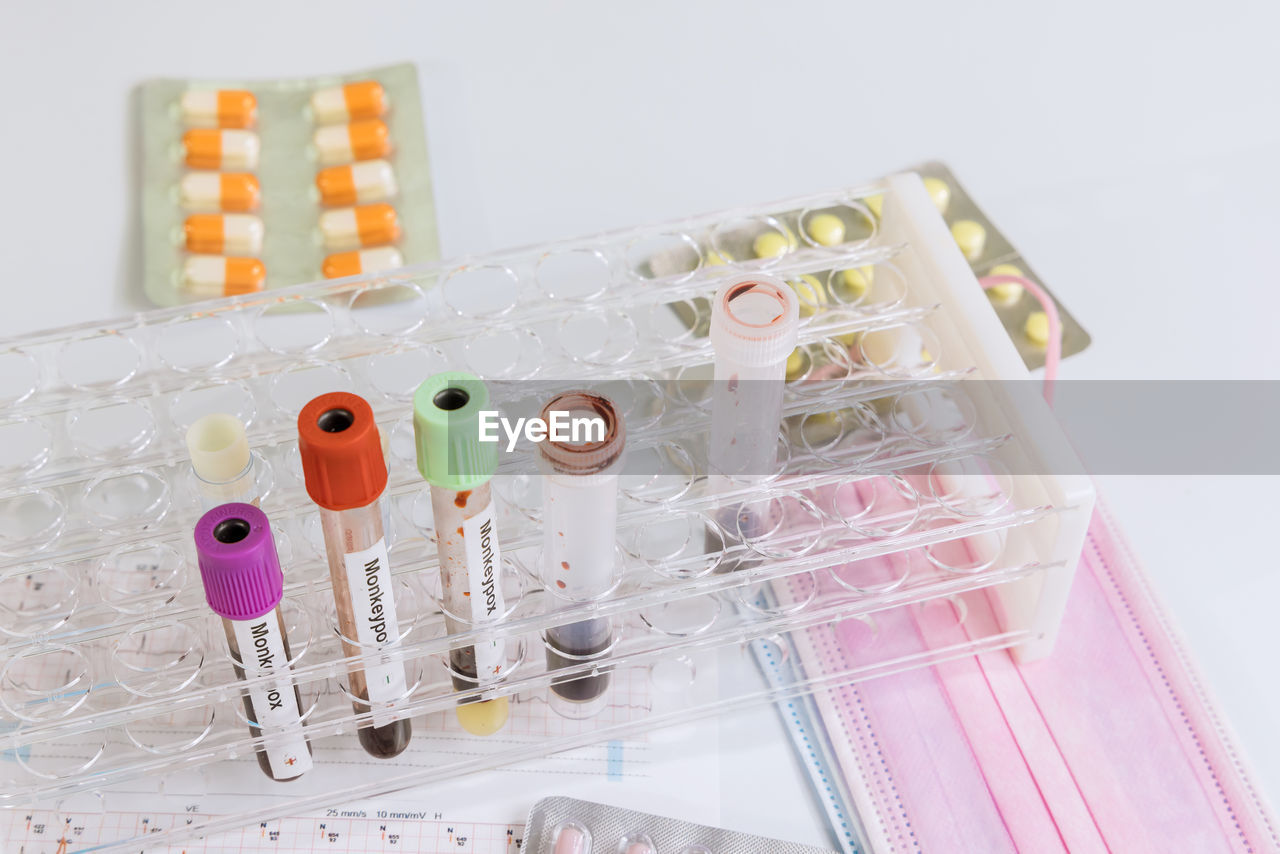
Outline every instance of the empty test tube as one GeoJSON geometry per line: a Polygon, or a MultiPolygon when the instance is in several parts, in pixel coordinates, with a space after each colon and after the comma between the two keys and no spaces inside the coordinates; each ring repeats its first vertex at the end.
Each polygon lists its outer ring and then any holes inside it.
{"type": "MultiPolygon", "coordinates": [[[[448,372],[432,376],[421,384],[414,396],[414,428],[419,472],[429,484],[441,582],[441,597],[448,633],[454,634],[499,621],[506,611],[501,581],[502,562],[489,482],[497,467],[497,444],[479,441],[479,414],[490,406],[485,384],[472,374],[448,372]]],[[[498,637],[451,650],[450,659],[454,688],[460,691],[490,684],[502,678],[506,665],[505,642],[498,637]]],[[[460,724],[471,733],[486,735],[498,731],[508,717],[508,699],[504,696],[487,701],[461,704],[456,710],[460,724]]]]}
{"type": "Polygon", "coordinates": [[[243,503],[228,503],[207,511],[196,525],[194,535],[201,578],[209,607],[223,619],[224,629],[238,679],[282,673],[278,678],[257,682],[248,688],[243,698],[252,736],[263,737],[263,746],[256,751],[259,764],[266,775],[279,782],[294,779],[312,768],[312,751],[303,729],[301,695],[288,673],[291,655],[280,607],[283,591],[283,575],[267,518],[259,508],[243,503]]]}
{"type": "Polygon", "coordinates": [[[258,505],[259,499],[256,482],[256,475],[244,425],[236,416],[225,413],[213,413],[200,418],[187,429],[186,442],[197,484],[203,510],[207,511],[218,505],[235,502],[258,505]]]}
{"type": "MultiPolygon", "coordinates": [[[[608,593],[614,582],[618,479],[625,445],[625,425],[612,401],[588,391],[561,393],[544,406],[540,417],[552,429],[539,447],[539,463],[544,476],[542,576],[549,592],[576,601],[589,601],[608,593]],[[557,424],[565,429],[558,435],[557,424]]],[[[545,640],[548,669],[557,669],[601,657],[612,647],[613,631],[609,618],[594,618],[548,629],[545,640]]],[[[550,703],[557,712],[569,718],[587,718],[599,712],[607,701],[608,671],[552,681],[550,703]]]]}
{"type": "Polygon", "coordinates": [[[411,722],[389,706],[408,694],[404,661],[379,659],[370,653],[399,646],[400,638],[380,500],[389,477],[379,434],[369,403],[355,394],[336,392],[318,396],[303,407],[298,420],[300,450],[307,493],[319,508],[338,620],[346,656],[364,655],[365,661],[349,668],[350,690],[356,712],[372,711],[372,726],[363,726],[357,731],[361,745],[374,757],[392,757],[403,751],[411,739],[411,722]]]}
{"type": "MultiPolygon", "coordinates": [[[[720,493],[742,485],[768,480],[776,467],[787,359],[797,345],[800,306],[793,289],[775,277],[759,275],[732,278],[719,288],[713,300],[709,335],[715,352],[709,454],[711,492],[720,493]]],[[[718,508],[717,520],[728,533],[749,540],[762,535],[767,525],[759,510],[739,501],[718,508]]],[[[741,565],[721,566],[722,570],[736,568],[741,565]]]]}

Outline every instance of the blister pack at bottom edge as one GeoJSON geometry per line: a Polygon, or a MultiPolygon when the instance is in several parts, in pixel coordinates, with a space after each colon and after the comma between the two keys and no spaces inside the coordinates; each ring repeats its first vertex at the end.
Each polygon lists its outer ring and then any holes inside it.
{"type": "Polygon", "coordinates": [[[832,850],[704,825],[610,805],[561,796],[550,796],[537,801],[531,809],[524,831],[521,854],[836,854],[832,850]]]}

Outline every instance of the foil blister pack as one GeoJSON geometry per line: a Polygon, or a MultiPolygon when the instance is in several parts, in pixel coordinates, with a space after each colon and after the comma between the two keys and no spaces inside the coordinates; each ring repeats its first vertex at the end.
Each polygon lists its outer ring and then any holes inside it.
{"type": "Polygon", "coordinates": [[[548,797],[538,801],[530,811],[523,838],[522,854],[669,854],[755,854],[762,851],[771,854],[832,854],[829,850],[717,828],[614,806],[565,797],[548,797]]]}
{"type": "Polygon", "coordinates": [[[282,611],[315,768],[284,797],[248,813],[169,830],[165,841],[322,805],[338,794],[357,798],[547,754],[708,713],[995,647],[1033,658],[1050,647],[1093,500],[1087,480],[1043,462],[1063,458],[1065,441],[1042,405],[1011,404],[999,383],[1027,377],[916,176],[904,174],[870,186],[583,239],[152,313],[0,342],[1,468],[11,484],[0,495],[0,606],[6,664],[0,670],[0,748],[16,761],[1,763],[3,807],[111,796],[112,785],[250,756],[271,736],[252,732],[243,701],[255,680],[240,681],[200,589],[190,534],[201,507],[182,436],[195,418],[230,413],[248,426],[259,503],[272,522],[286,583],[282,611]],[[450,632],[439,581],[431,503],[415,466],[409,399],[424,376],[453,367],[473,371],[490,384],[496,409],[513,416],[538,410],[552,393],[585,386],[615,400],[628,423],[628,464],[620,478],[615,568],[608,593],[578,600],[558,590],[541,552],[542,486],[527,445],[506,454],[494,480],[505,607],[501,620],[450,632]],[[403,634],[396,648],[344,655],[315,507],[303,488],[295,418],[312,396],[350,390],[369,400],[385,440],[389,475],[384,518],[403,634]],[[775,469],[748,483],[708,484],[709,340],[695,333],[718,285],[729,275],[766,275],[792,284],[801,304],[799,343],[788,364],[775,469]],[[852,622],[867,626],[866,655],[851,671],[713,698],[697,677],[700,661],[721,649],[763,641],[786,655],[788,630],[852,622]],[[384,775],[353,787],[330,761],[372,717],[353,709],[348,670],[375,661],[403,662],[409,678],[391,706],[421,733],[384,775]],[[645,702],[610,705],[517,744],[465,732],[450,714],[458,705],[506,698],[515,721],[569,683],[591,681],[644,694],[645,702]],[[942,607],[961,623],[972,596],[998,602],[999,629],[941,647],[876,633],[878,613],[942,607]],[[549,656],[548,632],[592,620],[609,621],[608,646],[578,660],[549,656]],[[497,638],[505,640],[503,679],[483,683],[451,668],[451,651],[497,638]],[[441,745],[466,741],[461,756],[441,745]],[[754,250],[781,241],[774,255],[754,250]]]}
{"type": "MultiPolygon", "coordinates": [[[[1026,260],[973,199],[945,164],[934,161],[915,167],[931,189],[931,194],[966,259],[979,278],[991,275],[1012,275],[1028,278],[1047,292],[1054,300],[1061,323],[1061,356],[1066,357],[1084,350],[1092,342],[1089,334],[1063,304],[1055,297],[1026,260]]],[[[1033,297],[1016,284],[1005,284],[988,289],[988,298],[1027,366],[1032,369],[1043,366],[1045,358],[1045,342],[1041,337],[1042,326],[1033,316],[1043,313],[1033,297]]]]}
{"type": "Polygon", "coordinates": [[[416,69],[409,63],[340,75],[257,81],[150,80],[139,88],[142,158],[141,194],[144,292],[157,305],[170,305],[400,267],[439,258],[437,230],[416,69]]]}

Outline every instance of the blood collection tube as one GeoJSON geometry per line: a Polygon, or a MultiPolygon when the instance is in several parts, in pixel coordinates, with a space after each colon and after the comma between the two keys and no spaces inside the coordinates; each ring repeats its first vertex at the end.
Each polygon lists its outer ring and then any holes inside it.
{"type": "Polygon", "coordinates": [[[400,639],[380,501],[389,477],[378,430],[369,404],[359,396],[344,392],[322,394],[304,406],[298,418],[299,445],[307,493],[318,506],[344,652],[348,657],[362,655],[365,661],[349,667],[350,692],[356,712],[372,711],[372,724],[358,729],[359,742],[374,757],[392,757],[403,751],[411,739],[411,722],[388,705],[407,695],[405,664],[398,660],[379,660],[370,651],[398,647],[400,639]]]}
{"type": "MultiPolygon", "coordinates": [[[[711,427],[708,451],[710,489],[714,493],[769,479],[776,467],[787,359],[797,345],[800,306],[793,290],[779,279],[761,274],[731,278],[719,288],[713,300],[709,334],[715,353],[711,427]]],[[[768,527],[767,511],[746,501],[719,508],[716,515],[722,527],[732,536],[750,540],[763,535],[768,527]]],[[[741,562],[721,570],[741,567],[741,562]]]]}
{"type": "MultiPolygon", "coordinates": [[[[454,634],[499,621],[506,611],[501,582],[501,556],[489,481],[497,468],[497,444],[479,441],[480,413],[489,407],[488,389],[478,377],[467,373],[447,372],[431,376],[420,385],[414,396],[414,428],[419,472],[429,484],[441,580],[441,597],[448,633],[454,634]]],[[[505,643],[499,637],[449,651],[454,688],[460,691],[492,683],[502,678],[506,663],[505,643]]],[[[505,724],[509,711],[506,696],[486,701],[460,704],[456,711],[462,727],[475,734],[490,735],[505,724]]]]}
{"type": "MultiPolygon", "coordinates": [[[[544,475],[542,577],[551,594],[577,601],[590,601],[607,593],[614,585],[618,479],[625,445],[625,423],[612,401],[587,391],[571,391],[556,396],[544,406],[540,416],[550,428],[548,438],[539,444],[539,463],[544,475]]],[[[602,657],[612,645],[613,633],[609,618],[594,618],[546,630],[547,668],[556,669],[602,657]]],[[[570,718],[587,718],[599,712],[607,701],[608,671],[552,681],[550,706],[559,713],[570,718]]]]}
{"type": "Polygon", "coordinates": [[[255,471],[244,424],[234,415],[223,413],[213,413],[200,418],[187,429],[186,441],[203,509],[207,511],[221,504],[237,502],[257,505],[259,501],[255,471]]]}
{"type": "Polygon", "coordinates": [[[194,534],[200,573],[209,607],[223,619],[224,628],[237,678],[246,679],[246,673],[261,677],[280,672],[278,677],[253,684],[242,697],[252,736],[263,737],[263,745],[256,753],[262,771],[276,781],[293,780],[312,768],[312,752],[302,724],[302,701],[296,685],[288,674],[291,656],[285,626],[279,606],[283,595],[283,575],[268,520],[260,508],[244,503],[227,503],[207,511],[197,523],[194,534]]]}

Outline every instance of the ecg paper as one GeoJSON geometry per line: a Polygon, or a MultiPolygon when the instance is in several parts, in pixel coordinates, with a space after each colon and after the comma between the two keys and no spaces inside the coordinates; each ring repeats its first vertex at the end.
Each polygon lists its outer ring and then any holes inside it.
{"type": "MultiPolygon", "coordinates": [[[[713,824],[720,816],[718,725],[713,717],[693,722],[351,804],[336,804],[312,814],[264,822],[209,837],[145,849],[168,854],[207,852],[277,852],[281,854],[320,852],[460,852],[464,854],[513,854],[518,851],[526,814],[536,799],[556,793],[665,813],[687,813],[713,824]]],[[[206,816],[234,814],[245,805],[353,786],[376,780],[382,768],[406,771],[478,755],[476,738],[462,733],[451,710],[413,718],[414,738],[406,752],[387,764],[369,756],[355,743],[330,738],[315,746],[315,769],[295,782],[275,785],[260,772],[254,755],[206,767],[71,797],[56,809],[0,811],[0,839],[5,840],[2,854],[70,854],[141,833],[152,833],[206,816]]],[[[643,670],[615,671],[609,705],[590,723],[563,718],[551,711],[542,696],[513,703],[506,727],[484,741],[484,748],[525,746],[543,739],[616,723],[626,723],[663,710],[667,702],[643,670]]],[[[713,700],[718,689],[713,657],[698,662],[697,703],[713,700]]],[[[193,722],[157,719],[150,726],[173,729],[193,722]]],[[[77,745],[66,745],[67,756],[76,754],[77,745]]]]}

